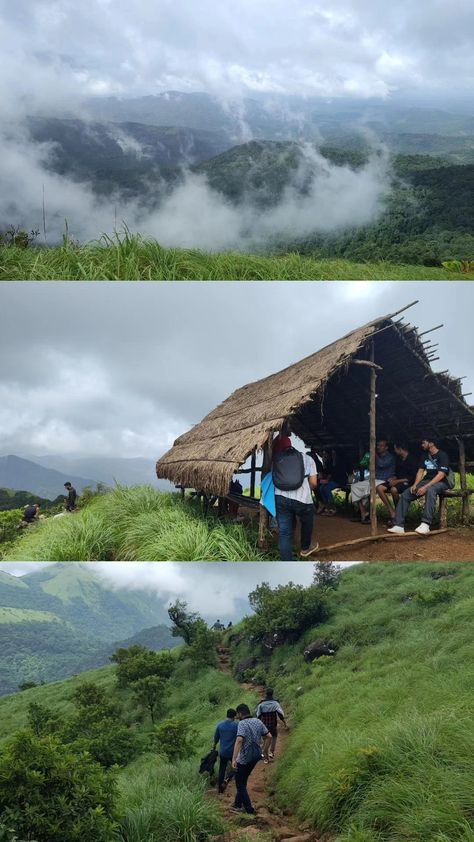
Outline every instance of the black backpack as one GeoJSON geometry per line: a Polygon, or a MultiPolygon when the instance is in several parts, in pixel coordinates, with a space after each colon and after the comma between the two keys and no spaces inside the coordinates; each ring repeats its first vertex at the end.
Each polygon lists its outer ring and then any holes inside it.
{"type": "Polygon", "coordinates": [[[213,749],[203,758],[201,760],[199,771],[200,774],[206,774],[212,775],[213,773],[215,764],[218,757],[218,753],[217,750],[213,749]]]}
{"type": "Polygon", "coordinates": [[[305,476],[304,461],[302,453],[292,447],[282,450],[273,458],[272,473],[274,486],[278,489],[284,491],[291,491],[300,488],[303,483],[305,476]]]}

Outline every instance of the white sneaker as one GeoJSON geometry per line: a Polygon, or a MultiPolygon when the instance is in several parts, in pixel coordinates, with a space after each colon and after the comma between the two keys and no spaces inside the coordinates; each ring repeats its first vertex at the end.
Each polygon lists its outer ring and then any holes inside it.
{"type": "Polygon", "coordinates": [[[430,528],[429,524],[423,522],[416,528],[415,532],[416,532],[423,535],[429,534],[430,530],[430,528]]]}
{"type": "Polygon", "coordinates": [[[388,532],[394,534],[404,534],[405,532],[405,528],[397,525],[395,525],[390,528],[387,529],[388,532]]]}

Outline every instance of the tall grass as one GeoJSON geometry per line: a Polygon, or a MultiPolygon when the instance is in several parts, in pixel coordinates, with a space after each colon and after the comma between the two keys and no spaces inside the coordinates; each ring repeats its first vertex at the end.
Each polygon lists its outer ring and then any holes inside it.
{"type": "Polygon", "coordinates": [[[105,236],[95,242],[79,246],[65,239],[63,246],[25,249],[14,247],[0,247],[0,280],[232,280],[327,280],[392,279],[409,280],[424,279],[428,280],[473,279],[474,275],[417,265],[401,265],[384,262],[362,263],[339,259],[326,259],[293,253],[276,256],[266,256],[233,252],[209,253],[199,250],[162,248],[157,241],[125,232],[111,238],[105,236]]]}
{"type": "Polygon", "coordinates": [[[177,494],[161,493],[149,486],[140,486],[132,488],[117,486],[112,492],[94,498],[86,508],[74,514],[41,522],[18,540],[6,556],[10,560],[87,561],[91,560],[172,561],[245,561],[265,558],[257,548],[255,532],[239,524],[218,523],[212,515],[206,519],[197,505],[187,500],[182,501],[177,494]]]}
{"type": "Polygon", "coordinates": [[[292,736],[277,769],[276,790],[281,807],[296,807],[299,815],[342,842],[474,842],[474,721],[472,715],[472,695],[474,687],[474,566],[456,563],[447,565],[363,565],[344,572],[339,590],[332,598],[332,618],[322,626],[308,631],[297,645],[279,648],[266,669],[266,679],[276,687],[280,698],[292,709],[292,736]],[[339,647],[336,656],[305,664],[301,655],[305,645],[318,636],[335,641],[339,647]],[[431,572],[447,571],[448,578],[431,579],[431,572]]]}

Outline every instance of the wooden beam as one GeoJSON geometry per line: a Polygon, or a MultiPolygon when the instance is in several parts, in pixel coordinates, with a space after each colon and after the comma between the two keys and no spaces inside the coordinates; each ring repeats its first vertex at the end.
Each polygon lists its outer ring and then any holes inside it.
{"type": "Polygon", "coordinates": [[[431,537],[451,530],[447,528],[432,530],[425,535],[421,535],[415,532],[404,533],[399,535],[385,534],[380,534],[373,536],[364,536],[364,537],[336,543],[328,546],[321,546],[312,553],[312,555],[344,548],[360,544],[382,541],[387,541],[396,543],[404,539],[413,539],[422,540],[427,537],[431,537]]]}
{"type": "Polygon", "coordinates": [[[441,324],[439,325],[434,327],[428,330],[422,332],[418,334],[418,338],[421,338],[421,336],[426,335],[445,326],[443,325],[445,324],[441,324]]]}
{"type": "Polygon", "coordinates": [[[371,535],[376,537],[377,531],[376,494],[376,388],[377,372],[376,368],[380,370],[379,366],[376,367],[374,361],[374,343],[372,340],[371,348],[370,393],[370,406],[369,413],[370,429],[369,450],[370,454],[369,469],[370,491],[370,511],[371,535]]]}
{"type": "Polygon", "coordinates": [[[250,478],[250,495],[253,499],[255,496],[255,489],[256,467],[256,451],[254,450],[251,457],[250,478]]]}

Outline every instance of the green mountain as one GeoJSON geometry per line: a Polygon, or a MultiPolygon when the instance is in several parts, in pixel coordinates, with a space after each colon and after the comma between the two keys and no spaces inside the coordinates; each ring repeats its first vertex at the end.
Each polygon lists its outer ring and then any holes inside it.
{"type": "Polygon", "coordinates": [[[0,694],[14,692],[23,681],[46,682],[107,663],[110,656],[117,646],[144,641],[149,648],[167,648],[177,644],[169,631],[166,601],[146,591],[119,591],[87,566],[79,564],[57,564],[19,578],[0,572],[0,694]]]}
{"type": "Polygon", "coordinates": [[[0,456],[0,488],[29,492],[52,501],[59,495],[65,493],[64,483],[69,480],[79,493],[87,486],[96,487],[96,480],[89,479],[84,477],[64,474],[51,468],[47,468],[32,461],[13,455],[0,456]]]}
{"type": "MultiPolygon", "coordinates": [[[[124,759],[122,769],[107,773],[118,777],[119,842],[149,842],[151,836],[165,840],[251,839],[255,842],[295,838],[310,842],[317,838],[343,842],[469,842],[474,836],[472,797],[474,778],[474,724],[472,716],[474,604],[474,566],[463,564],[395,564],[356,565],[343,572],[335,589],[259,586],[252,601],[255,612],[223,637],[222,670],[196,663],[192,651],[183,646],[161,700],[155,726],[129,687],[118,688],[113,666],[0,699],[3,746],[25,724],[30,701],[50,707],[62,723],[74,714],[73,691],[85,682],[95,682],[120,709],[119,720],[137,739],[137,755],[124,759]],[[245,701],[254,711],[262,684],[271,684],[288,717],[289,733],[280,732],[281,755],[266,769],[261,765],[253,795],[259,815],[250,832],[245,817],[229,814],[230,796],[215,798],[196,774],[200,759],[209,749],[215,724],[229,707],[245,701]],[[180,740],[169,739],[170,729],[176,729],[180,740]]],[[[0,776],[0,799],[6,784],[0,776]]]]}

